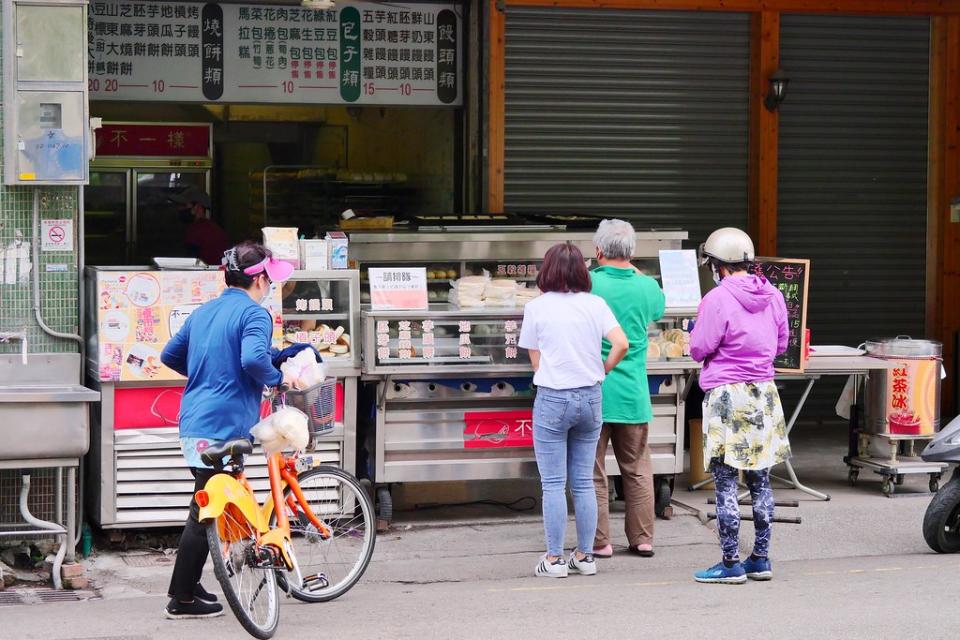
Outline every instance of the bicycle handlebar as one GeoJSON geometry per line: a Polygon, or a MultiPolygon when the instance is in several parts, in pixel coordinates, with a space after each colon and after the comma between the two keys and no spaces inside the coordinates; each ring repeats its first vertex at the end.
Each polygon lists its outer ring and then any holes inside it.
{"type": "Polygon", "coordinates": [[[276,395],[285,393],[293,387],[287,383],[281,383],[273,387],[264,387],[262,395],[264,399],[270,399],[276,396],[276,395]]]}

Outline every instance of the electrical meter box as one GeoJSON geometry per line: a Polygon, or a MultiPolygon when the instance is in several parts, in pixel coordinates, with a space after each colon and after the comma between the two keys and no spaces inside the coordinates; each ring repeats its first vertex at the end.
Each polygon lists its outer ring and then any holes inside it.
{"type": "Polygon", "coordinates": [[[3,117],[4,127],[3,156],[3,180],[6,185],[73,185],[86,184],[89,172],[89,139],[87,77],[87,31],[86,2],[82,0],[3,0],[3,117]]]}

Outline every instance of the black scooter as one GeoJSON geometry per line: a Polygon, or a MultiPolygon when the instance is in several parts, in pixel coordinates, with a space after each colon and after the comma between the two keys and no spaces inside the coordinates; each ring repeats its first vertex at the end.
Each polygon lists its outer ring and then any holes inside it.
{"type": "MultiPolygon", "coordinates": [[[[937,553],[953,553],[960,552],[960,466],[954,468],[952,478],[937,491],[927,509],[923,521],[923,535],[928,545],[937,553]]],[[[923,461],[960,464],[960,415],[949,423],[930,441],[921,454],[923,461]]]]}

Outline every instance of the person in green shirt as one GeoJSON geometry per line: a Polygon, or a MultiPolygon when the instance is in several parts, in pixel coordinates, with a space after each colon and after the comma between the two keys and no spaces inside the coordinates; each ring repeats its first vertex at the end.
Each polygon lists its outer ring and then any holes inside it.
{"type": "MultiPolygon", "coordinates": [[[[598,504],[598,521],[593,553],[599,557],[610,557],[613,551],[609,531],[609,494],[605,463],[608,443],[612,442],[622,479],[626,505],[625,529],[630,551],[644,557],[653,556],[654,510],[654,493],[652,465],[648,440],[648,424],[653,417],[646,368],[648,324],[662,318],[665,310],[665,296],[656,280],[643,274],[631,264],[637,237],[632,226],[623,220],[604,220],[600,224],[594,238],[599,266],[591,272],[592,292],[605,300],[627,336],[630,344],[627,356],[607,376],[602,385],[602,425],[594,471],[594,481],[598,504]]],[[[601,345],[604,358],[611,346],[605,339],[601,345]]]]}

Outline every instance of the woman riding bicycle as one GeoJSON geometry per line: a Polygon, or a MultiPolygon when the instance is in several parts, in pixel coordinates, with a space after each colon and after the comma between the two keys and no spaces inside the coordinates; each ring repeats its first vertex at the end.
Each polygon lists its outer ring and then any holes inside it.
{"type": "MultiPolygon", "coordinates": [[[[249,437],[250,428],[258,422],[262,388],[290,382],[274,367],[271,348],[272,318],[260,304],[269,292],[271,285],[289,278],[294,268],[290,264],[277,260],[259,243],[245,242],[225,252],[223,266],[227,288],[220,297],[203,305],[191,314],[184,325],[163,350],[161,358],[164,365],[187,377],[181,408],[179,430],[183,454],[195,480],[194,492],[200,490],[217,471],[201,461],[201,452],[216,442],[249,437]]],[[[171,599],[165,609],[165,616],[172,619],[222,616],[224,608],[199,583],[209,550],[205,529],[197,518],[199,507],[191,498],[190,510],[181,538],[168,594],[171,599]]]]}

